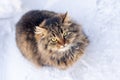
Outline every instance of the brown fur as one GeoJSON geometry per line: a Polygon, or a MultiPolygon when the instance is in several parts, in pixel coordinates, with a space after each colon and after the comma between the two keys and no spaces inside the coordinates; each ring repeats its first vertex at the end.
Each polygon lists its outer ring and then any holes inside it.
{"type": "Polygon", "coordinates": [[[26,58],[39,66],[52,66],[56,67],[60,69],[66,69],[72,65],[80,58],[89,42],[86,36],[83,32],[80,25],[71,20],[67,13],[63,14],[59,14],[54,12],[47,11],[43,11],[35,10],[36,11],[31,11],[27,13],[24,15],[23,16],[17,24],[16,27],[16,41],[17,45],[21,52],[26,58]],[[65,49],[66,48],[68,49],[65,49]]]}

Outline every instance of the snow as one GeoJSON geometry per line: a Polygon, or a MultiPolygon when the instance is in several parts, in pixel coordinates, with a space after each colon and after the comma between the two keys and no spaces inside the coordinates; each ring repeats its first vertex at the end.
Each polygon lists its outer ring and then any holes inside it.
{"type": "Polygon", "coordinates": [[[76,1],[70,0],[36,0],[32,1],[28,0],[0,0],[0,80],[120,80],[120,57],[119,59],[120,53],[120,4],[120,0],[74,0],[76,1]],[[57,70],[59,69],[49,67],[37,68],[23,57],[16,46],[15,39],[15,24],[24,13],[32,9],[38,9],[42,10],[43,9],[50,10],[62,13],[64,13],[68,10],[69,15],[77,22],[82,24],[84,32],[87,34],[90,40],[90,44],[87,48],[84,55],[81,59],[70,68],[66,70],[57,70]]]}

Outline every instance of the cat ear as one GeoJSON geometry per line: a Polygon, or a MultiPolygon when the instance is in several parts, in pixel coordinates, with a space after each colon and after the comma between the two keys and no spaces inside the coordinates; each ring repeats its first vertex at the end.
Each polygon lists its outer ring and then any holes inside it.
{"type": "Polygon", "coordinates": [[[38,25],[40,26],[36,26],[35,29],[35,35],[36,39],[39,39],[45,37],[46,33],[47,35],[47,30],[44,28],[45,24],[46,21],[44,20],[45,21],[41,22],[42,23],[38,25]]]}
{"type": "Polygon", "coordinates": [[[44,26],[46,22],[46,20],[45,20],[41,22],[42,23],[38,25],[41,27],[45,27],[44,26]]]}
{"type": "Polygon", "coordinates": [[[35,31],[36,38],[37,37],[42,38],[46,36],[47,32],[47,30],[39,26],[36,26],[35,31]]]}
{"type": "Polygon", "coordinates": [[[63,18],[62,22],[65,23],[70,21],[70,17],[68,16],[68,12],[66,12],[66,13],[62,15],[62,20],[63,18]]]}

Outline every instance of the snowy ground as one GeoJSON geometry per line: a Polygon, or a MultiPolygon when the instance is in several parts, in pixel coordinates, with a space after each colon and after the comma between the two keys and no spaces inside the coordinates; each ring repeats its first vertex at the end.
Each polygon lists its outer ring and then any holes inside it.
{"type": "Polygon", "coordinates": [[[69,0],[36,0],[32,1],[28,0],[0,0],[0,80],[120,80],[120,0],[69,0]],[[75,20],[83,25],[83,28],[85,32],[88,36],[90,40],[90,45],[88,46],[84,56],[73,66],[69,69],[65,71],[63,71],[53,68],[48,67],[40,68],[42,69],[37,68],[24,58],[20,53],[16,46],[15,39],[15,23],[18,21],[22,14],[31,9],[38,9],[43,10],[41,9],[51,10],[53,11],[65,13],[67,11],[68,11],[70,16],[75,20]]]}

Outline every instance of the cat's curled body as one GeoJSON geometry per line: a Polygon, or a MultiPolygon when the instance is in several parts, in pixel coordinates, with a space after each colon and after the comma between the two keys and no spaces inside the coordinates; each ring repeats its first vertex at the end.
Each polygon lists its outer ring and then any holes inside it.
{"type": "Polygon", "coordinates": [[[86,36],[83,32],[80,25],[76,23],[69,18],[67,13],[65,14],[61,14],[49,11],[47,11],[41,10],[43,11],[36,10],[32,10],[34,11],[30,11],[23,15],[16,25],[16,41],[17,45],[21,52],[26,58],[39,66],[52,66],[56,67],[60,69],[65,69],[69,67],[79,59],[84,52],[85,49],[89,42],[86,36]]]}

